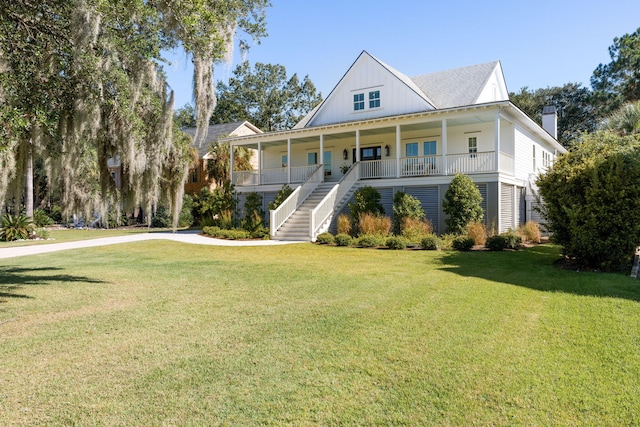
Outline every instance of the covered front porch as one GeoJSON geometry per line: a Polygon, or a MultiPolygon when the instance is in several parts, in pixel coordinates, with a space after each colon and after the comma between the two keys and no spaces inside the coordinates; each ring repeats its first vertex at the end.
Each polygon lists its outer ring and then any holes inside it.
{"type": "Polygon", "coordinates": [[[513,125],[496,105],[485,107],[472,107],[447,114],[437,113],[428,113],[302,129],[233,139],[229,142],[235,147],[240,146],[256,150],[258,169],[243,172],[232,169],[232,182],[237,187],[255,187],[271,185],[298,184],[305,182],[321,164],[325,181],[339,181],[346,172],[357,165],[359,180],[395,178],[408,178],[452,175],[458,173],[470,174],[497,173],[515,175],[513,125]]]}

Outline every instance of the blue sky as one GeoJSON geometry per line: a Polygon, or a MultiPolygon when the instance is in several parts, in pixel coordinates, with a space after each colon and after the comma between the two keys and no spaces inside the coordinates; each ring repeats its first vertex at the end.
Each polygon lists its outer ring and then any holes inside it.
{"type": "MultiPolygon", "coordinates": [[[[272,0],[273,6],[267,10],[268,37],[250,49],[246,58],[252,63],[260,62],[285,65],[289,77],[296,72],[301,79],[307,74],[325,98],[360,53],[365,50],[399,71],[410,76],[497,60],[501,61],[509,91],[516,91],[525,86],[534,89],[574,82],[589,86],[589,79],[598,64],[610,62],[608,48],[615,38],[640,28],[640,0],[611,0],[604,2],[571,0],[505,1],[440,1],[418,0],[370,1],[356,0],[272,0]]],[[[176,109],[192,101],[192,70],[189,59],[183,53],[174,52],[171,66],[165,66],[170,86],[174,89],[176,109]]],[[[232,65],[216,65],[215,81],[227,78],[242,59],[237,51],[232,65]]]]}

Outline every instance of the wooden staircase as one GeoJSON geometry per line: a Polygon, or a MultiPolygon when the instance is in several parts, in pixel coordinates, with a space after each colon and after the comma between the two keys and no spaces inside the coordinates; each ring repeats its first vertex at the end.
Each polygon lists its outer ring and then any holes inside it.
{"type": "Polygon", "coordinates": [[[336,184],[336,182],[322,182],[316,188],[289,218],[275,233],[274,239],[279,240],[289,240],[310,241],[310,211],[319,204],[336,184]]]}

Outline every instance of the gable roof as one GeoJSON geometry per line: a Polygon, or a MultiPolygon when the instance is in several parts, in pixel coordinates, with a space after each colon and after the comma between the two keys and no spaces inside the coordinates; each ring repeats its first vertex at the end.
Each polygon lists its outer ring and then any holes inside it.
{"type": "Polygon", "coordinates": [[[325,99],[292,128],[297,129],[312,126],[315,118],[326,108],[332,97],[346,77],[364,55],[381,66],[426,103],[424,112],[430,107],[437,109],[452,108],[477,104],[492,77],[497,78],[497,84],[507,93],[501,66],[499,61],[494,61],[481,64],[409,77],[381,61],[366,51],[362,51],[358,57],[325,99]]]}
{"type": "Polygon", "coordinates": [[[379,66],[396,79],[398,80],[401,85],[406,87],[413,93],[418,96],[423,104],[425,103],[430,107],[435,108],[433,104],[421,89],[407,76],[384,63],[366,51],[364,49],[334,87],[327,97],[298,123],[292,128],[297,129],[311,125],[318,114],[322,114],[322,110],[326,108],[327,105],[331,104],[332,100],[335,96],[335,94],[347,79],[351,72],[361,63],[368,60],[372,61],[379,66]]]}
{"type": "MultiPolygon", "coordinates": [[[[194,143],[194,147],[198,148],[199,158],[202,159],[210,150],[211,143],[225,136],[232,136],[238,129],[244,125],[256,133],[264,133],[258,128],[247,121],[241,121],[229,123],[217,124],[209,126],[206,140],[199,146],[194,143]]],[[[195,138],[196,128],[189,128],[182,130],[195,138]]]]}
{"type": "Polygon", "coordinates": [[[499,66],[499,60],[486,63],[420,75],[411,78],[414,83],[434,101],[436,108],[441,109],[475,104],[495,69],[499,66]]]}
{"type": "Polygon", "coordinates": [[[398,71],[388,65],[372,55],[368,54],[368,52],[364,51],[362,53],[366,53],[372,58],[384,67],[395,76],[415,92],[431,105],[435,108],[437,108],[436,104],[428,97],[424,90],[419,87],[413,79],[398,71]]]}

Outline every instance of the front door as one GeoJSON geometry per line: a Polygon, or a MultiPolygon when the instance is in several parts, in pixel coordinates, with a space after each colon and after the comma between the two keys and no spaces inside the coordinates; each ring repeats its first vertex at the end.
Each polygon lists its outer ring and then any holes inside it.
{"type": "MultiPolygon", "coordinates": [[[[364,147],[360,149],[360,161],[377,160],[381,160],[381,146],[376,147],[364,147]]],[[[356,151],[357,150],[353,149],[353,161],[355,164],[356,156],[356,151]]]]}

